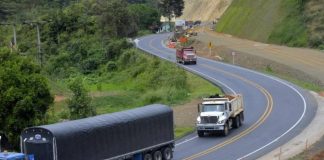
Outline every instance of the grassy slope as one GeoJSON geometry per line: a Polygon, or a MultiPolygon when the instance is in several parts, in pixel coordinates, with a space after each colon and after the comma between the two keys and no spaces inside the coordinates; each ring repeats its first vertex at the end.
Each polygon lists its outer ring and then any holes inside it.
{"type": "MultiPolygon", "coordinates": [[[[173,63],[162,61],[147,55],[143,55],[146,62],[137,63],[132,66],[112,74],[104,74],[98,78],[96,75],[89,75],[84,77],[84,81],[88,90],[89,90],[92,98],[92,104],[96,109],[98,114],[110,113],[133,108],[153,103],[160,103],[172,106],[185,103],[193,99],[201,98],[201,97],[216,93],[221,93],[220,89],[203,79],[188,72],[184,72],[187,81],[186,88],[183,90],[176,87],[165,86],[162,84],[152,88],[142,87],[144,85],[149,85],[148,79],[152,79],[154,73],[162,71],[168,71],[160,73],[163,74],[160,78],[169,78],[166,83],[175,83],[171,80],[177,80],[177,78],[172,78],[173,76],[181,74],[182,70],[173,63]],[[130,75],[143,69],[141,65],[146,68],[150,68],[150,63],[159,63],[158,68],[147,71],[147,69],[140,74],[135,78],[130,75]]],[[[67,108],[66,99],[55,103],[48,112],[49,123],[53,123],[63,119],[68,119],[68,108],[67,108]]],[[[62,80],[55,82],[51,81],[50,84],[52,89],[52,93],[62,95],[67,99],[71,94],[67,88],[68,79],[66,80],[62,80]]],[[[163,80],[154,80],[154,82],[159,84],[164,81],[163,80]]]]}
{"type": "Polygon", "coordinates": [[[286,44],[292,46],[307,46],[307,34],[305,25],[304,25],[302,16],[299,8],[299,4],[298,0],[235,0],[227,10],[221,18],[217,26],[216,30],[219,32],[223,32],[238,36],[239,37],[250,39],[263,42],[268,42],[280,44],[286,44]]]}

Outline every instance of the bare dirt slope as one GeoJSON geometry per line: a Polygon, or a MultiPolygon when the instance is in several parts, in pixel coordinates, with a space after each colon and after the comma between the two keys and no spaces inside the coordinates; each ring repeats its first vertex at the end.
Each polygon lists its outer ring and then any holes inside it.
{"type": "Polygon", "coordinates": [[[280,70],[284,68],[284,73],[280,73],[285,75],[287,74],[301,80],[308,81],[319,85],[323,87],[324,85],[324,52],[318,50],[302,48],[292,48],[288,47],[262,43],[234,37],[230,35],[223,34],[214,32],[207,29],[203,29],[198,35],[195,39],[198,41],[207,49],[208,43],[212,41],[213,47],[213,55],[217,54],[222,56],[230,60],[232,59],[231,51],[235,51],[236,53],[235,60],[237,64],[248,68],[252,68],[255,66],[249,66],[250,64],[257,65],[280,72],[280,70]],[[266,59],[268,62],[263,61],[262,59],[266,59]],[[281,65],[283,67],[278,67],[281,65]]]}
{"type": "Polygon", "coordinates": [[[182,19],[191,20],[196,21],[194,20],[208,21],[212,21],[216,19],[216,18],[220,18],[220,17],[225,11],[230,4],[231,4],[232,0],[185,0],[185,6],[183,14],[181,17],[182,19]]]}

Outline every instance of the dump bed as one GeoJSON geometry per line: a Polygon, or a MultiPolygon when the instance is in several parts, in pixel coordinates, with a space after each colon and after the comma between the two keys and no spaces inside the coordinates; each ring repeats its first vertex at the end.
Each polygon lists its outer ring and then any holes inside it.
{"type": "Polygon", "coordinates": [[[208,98],[203,98],[203,103],[210,103],[208,104],[217,103],[228,103],[228,104],[231,109],[231,117],[235,117],[238,114],[244,110],[243,103],[243,99],[242,95],[238,94],[236,95],[230,95],[218,96],[220,95],[211,96],[208,98]]]}

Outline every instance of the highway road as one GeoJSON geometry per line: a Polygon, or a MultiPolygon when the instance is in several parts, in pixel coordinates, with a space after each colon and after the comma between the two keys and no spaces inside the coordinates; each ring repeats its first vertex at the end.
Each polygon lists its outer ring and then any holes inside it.
{"type": "MultiPolygon", "coordinates": [[[[313,97],[305,90],[286,81],[267,75],[236,66],[199,57],[196,65],[185,65],[179,64],[179,66],[202,77],[219,86],[227,93],[233,94],[238,93],[242,94],[244,98],[245,112],[245,120],[242,127],[230,131],[230,135],[226,137],[214,136],[198,138],[196,133],[191,134],[181,139],[176,141],[174,156],[175,160],[183,159],[188,160],[196,159],[203,160],[217,160],[256,159],[285,143],[301,132],[312,120],[317,110],[317,104],[313,97]]],[[[143,37],[137,39],[137,47],[146,52],[171,62],[176,63],[175,56],[175,50],[168,48],[163,45],[163,41],[167,39],[170,34],[157,34],[143,37]]]]}

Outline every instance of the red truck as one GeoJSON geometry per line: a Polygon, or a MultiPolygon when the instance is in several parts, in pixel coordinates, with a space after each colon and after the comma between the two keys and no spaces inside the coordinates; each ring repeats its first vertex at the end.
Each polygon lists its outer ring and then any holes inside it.
{"type": "Polygon", "coordinates": [[[195,53],[196,53],[196,52],[193,47],[179,47],[181,48],[177,48],[176,53],[176,60],[178,63],[189,64],[196,64],[197,62],[197,57],[195,53]]]}

